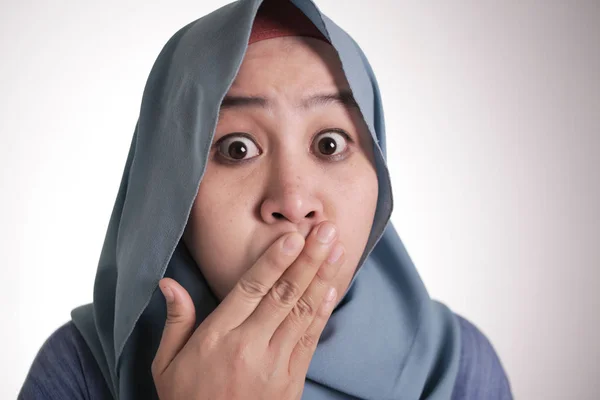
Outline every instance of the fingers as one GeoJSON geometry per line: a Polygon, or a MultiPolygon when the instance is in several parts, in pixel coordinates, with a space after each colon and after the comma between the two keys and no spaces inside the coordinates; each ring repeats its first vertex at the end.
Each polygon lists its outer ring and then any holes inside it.
{"type": "Polygon", "coordinates": [[[274,333],[269,345],[272,349],[276,349],[285,357],[289,358],[289,356],[300,340],[308,341],[313,338],[318,341],[318,337],[314,338],[307,336],[307,330],[317,315],[319,308],[325,299],[330,288],[334,286],[334,279],[337,275],[341,266],[345,261],[344,250],[341,244],[337,242],[323,266],[321,267],[309,286],[290,312],[274,333]]]}
{"type": "MultiPolygon", "coordinates": [[[[310,325],[301,338],[296,344],[289,358],[289,364],[288,368],[289,372],[292,376],[302,376],[306,374],[322,333],[329,319],[337,301],[337,294],[332,287],[332,291],[327,294],[331,297],[326,296],[314,319],[312,320],[310,325]]],[[[282,353],[284,358],[288,353],[282,353]]]]}
{"type": "Polygon", "coordinates": [[[312,282],[324,292],[327,285],[323,281],[331,276],[330,267],[320,271],[321,267],[330,253],[336,242],[337,233],[334,225],[329,222],[324,222],[311,232],[301,253],[291,266],[287,269],[279,280],[274,283],[272,288],[264,298],[244,325],[245,329],[252,331],[259,330],[260,336],[269,342],[272,336],[293,309],[300,318],[308,317],[312,320],[321,302],[321,298],[314,297],[317,293],[311,292],[309,297],[303,297],[303,301],[298,302],[312,282]],[[319,276],[314,283],[315,276],[319,276]]]}
{"type": "Polygon", "coordinates": [[[195,308],[192,300],[187,291],[173,279],[165,278],[159,282],[159,286],[167,302],[167,317],[160,344],[152,364],[152,374],[157,377],[164,372],[172,361],[187,342],[192,334],[195,323],[195,308]]]}
{"type": "Polygon", "coordinates": [[[241,325],[253,312],[275,283],[298,256],[304,245],[304,239],[301,234],[294,232],[283,236],[269,247],[257,261],[240,279],[235,286],[207,319],[215,330],[223,332],[229,331],[241,325]]]}

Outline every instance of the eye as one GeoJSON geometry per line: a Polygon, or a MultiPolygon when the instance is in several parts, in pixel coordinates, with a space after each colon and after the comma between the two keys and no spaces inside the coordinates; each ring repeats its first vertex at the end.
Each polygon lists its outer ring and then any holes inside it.
{"type": "Polygon", "coordinates": [[[348,145],[349,136],[344,132],[340,130],[327,130],[317,135],[313,143],[314,149],[313,151],[325,156],[330,157],[344,154],[348,145]]]}
{"type": "Polygon", "coordinates": [[[220,139],[217,143],[217,149],[220,155],[229,161],[240,161],[249,159],[260,155],[260,150],[254,141],[246,134],[239,133],[237,134],[230,134],[220,139]]]}

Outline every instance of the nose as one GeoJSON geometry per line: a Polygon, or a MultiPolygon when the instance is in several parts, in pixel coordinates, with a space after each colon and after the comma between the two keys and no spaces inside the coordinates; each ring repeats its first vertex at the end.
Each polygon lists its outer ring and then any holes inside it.
{"type": "Polygon", "coordinates": [[[269,188],[260,208],[260,213],[263,220],[267,223],[272,224],[282,221],[288,221],[295,224],[306,223],[313,225],[323,219],[323,207],[321,202],[312,193],[306,182],[299,176],[284,176],[285,172],[280,170],[279,174],[270,182],[269,188]]]}

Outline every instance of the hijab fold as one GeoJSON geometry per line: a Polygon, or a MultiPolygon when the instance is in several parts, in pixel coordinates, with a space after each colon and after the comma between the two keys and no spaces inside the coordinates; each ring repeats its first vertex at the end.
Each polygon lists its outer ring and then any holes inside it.
{"type": "MultiPolygon", "coordinates": [[[[166,317],[165,301],[158,287],[159,280],[166,276],[176,279],[190,294],[195,304],[198,326],[219,303],[181,239],[205,169],[221,102],[237,74],[246,51],[253,22],[263,0],[238,0],[186,25],[170,38],[156,60],[145,87],[139,115],[99,261],[94,287],[93,303],[73,309],[72,319],[89,346],[115,399],[125,400],[157,398],[150,370],[151,363],[159,344],[166,317]]],[[[379,187],[377,207],[370,236],[354,277],[328,322],[308,370],[302,399],[450,399],[456,378],[460,353],[460,330],[454,314],[444,305],[430,298],[403,244],[391,223],[392,193],[385,157],[385,125],[378,84],[364,53],[352,38],[319,10],[311,0],[290,0],[333,46],[339,55],[346,78],[374,141],[377,176],[379,187]]]]}

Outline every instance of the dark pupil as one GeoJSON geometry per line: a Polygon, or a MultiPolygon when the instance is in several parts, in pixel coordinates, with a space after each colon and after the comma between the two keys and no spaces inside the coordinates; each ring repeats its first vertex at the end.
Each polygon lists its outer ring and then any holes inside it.
{"type": "Polygon", "coordinates": [[[246,146],[243,142],[237,141],[232,143],[229,147],[228,152],[229,152],[229,156],[234,159],[243,159],[247,152],[247,150],[246,146]]]}
{"type": "Polygon", "coordinates": [[[319,149],[320,152],[325,155],[330,155],[334,153],[335,153],[337,146],[335,140],[329,137],[326,137],[319,141],[318,145],[319,149]]]}

